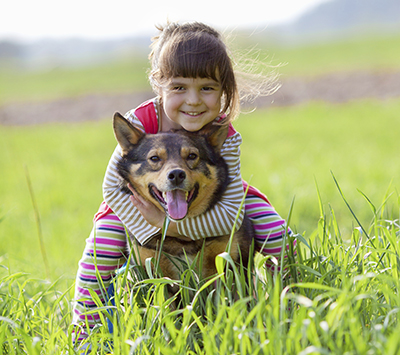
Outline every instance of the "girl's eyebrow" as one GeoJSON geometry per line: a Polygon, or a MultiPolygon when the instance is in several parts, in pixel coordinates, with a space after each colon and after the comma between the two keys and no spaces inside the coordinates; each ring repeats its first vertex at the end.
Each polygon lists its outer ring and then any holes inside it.
{"type": "Polygon", "coordinates": [[[207,82],[202,84],[202,86],[212,86],[216,87],[220,86],[220,83],[216,81],[212,80],[213,81],[207,82]]]}
{"type": "Polygon", "coordinates": [[[185,84],[183,82],[176,80],[173,79],[169,81],[166,86],[169,87],[180,86],[184,86],[185,84]]]}
{"type": "Polygon", "coordinates": [[[209,80],[208,81],[204,81],[201,85],[202,86],[220,86],[220,83],[219,82],[214,80],[214,79],[209,78],[209,80]]]}

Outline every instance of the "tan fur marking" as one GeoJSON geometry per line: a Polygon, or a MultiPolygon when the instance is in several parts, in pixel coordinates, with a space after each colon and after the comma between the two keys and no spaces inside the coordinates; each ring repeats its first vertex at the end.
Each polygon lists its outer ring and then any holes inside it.
{"type": "Polygon", "coordinates": [[[198,164],[200,159],[199,156],[199,152],[197,148],[188,146],[185,146],[181,148],[181,155],[182,159],[186,162],[187,166],[191,169],[195,169],[196,168],[198,164]],[[194,159],[191,158],[191,154],[197,157],[194,159]]]}
{"type": "Polygon", "coordinates": [[[215,181],[217,177],[216,167],[208,166],[208,168],[211,174],[211,178],[207,177],[200,172],[193,173],[193,177],[199,184],[199,194],[197,198],[193,202],[190,208],[188,215],[190,217],[202,214],[208,207],[215,191],[216,191],[216,185],[215,181]]]}
{"type": "Polygon", "coordinates": [[[168,157],[167,153],[166,148],[160,148],[153,149],[148,152],[147,157],[148,162],[153,168],[157,169],[161,168],[163,164],[164,164],[168,157]],[[154,157],[158,157],[160,160],[156,162],[150,159],[154,157]]]}

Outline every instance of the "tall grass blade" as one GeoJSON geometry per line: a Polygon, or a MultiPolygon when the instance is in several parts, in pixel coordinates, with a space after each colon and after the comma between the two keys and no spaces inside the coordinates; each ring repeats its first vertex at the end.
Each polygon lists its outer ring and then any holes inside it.
{"type": "MultiPolygon", "coordinates": [[[[340,194],[343,200],[351,213],[355,219],[369,241],[373,248],[377,248],[376,247],[372,239],[357,217],[353,210],[347,201],[340,187],[338,182],[335,177],[332,171],[331,172],[332,176],[340,194]]],[[[380,256],[378,253],[379,259],[379,263],[385,268],[383,261],[384,254],[380,256]]]]}
{"type": "Polygon", "coordinates": [[[35,216],[36,223],[39,242],[44,265],[47,279],[50,279],[50,269],[47,256],[45,245],[43,239],[43,235],[42,231],[41,220],[38,207],[36,201],[34,194],[34,193],[29,174],[28,168],[25,164],[25,173],[28,187],[32,203],[35,216]]]}
{"type": "Polygon", "coordinates": [[[359,220],[351,207],[347,201],[341,189],[339,184],[332,171],[331,170],[331,174],[334,180],[336,186],[341,196],[347,207],[357,222],[360,228],[361,228],[373,247],[375,248],[375,246],[372,240],[369,236],[369,235],[359,220]]]}
{"type": "Polygon", "coordinates": [[[156,273],[157,271],[158,273],[161,256],[163,246],[166,236],[168,228],[170,223],[170,219],[166,216],[163,224],[162,231],[162,236],[160,245],[157,257],[157,259],[155,267],[156,273]]]}

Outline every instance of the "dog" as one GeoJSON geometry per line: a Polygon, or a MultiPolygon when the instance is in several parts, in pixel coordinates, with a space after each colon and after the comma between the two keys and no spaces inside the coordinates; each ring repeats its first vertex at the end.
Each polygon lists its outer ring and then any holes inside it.
{"type": "MultiPolygon", "coordinates": [[[[200,131],[194,133],[180,130],[172,132],[162,132],[155,134],[145,134],[134,126],[117,112],[113,119],[114,134],[122,150],[122,157],[117,166],[118,172],[121,177],[121,189],[131,193],[126,185],[130,184],[137,193],[151,202],[171,219],[177,221],[197,216],[212,208],[220,199],[229,184],[228,168],[220,152],[223,143],[227,137],[228,127],[209,124],[200,131]]],[[[188,260],[191,263],[202,252],[202,264],[197,266],[201,277],[206,278],[216,274],[215,259],[218,254],[226,251],[230,236],[219,236],[196,241],[185,241],[167,235],[163,243],[159,266],[164,277],[179,279],[179,271],[177,265],[170,256],[188,260]]],[[[250,248],[254,234],[251,222],[245,217],[240,229],[234,233],[231,245],[230,255],[235,262],[241,262],[247,268],[250,248]]],[[[131,251],[144,267],[145,259],[155,257],[161,242],[161,234],[154,237],[144,245],[139,245],[133,236],[129,236],[135,245],[131,251]]]]}

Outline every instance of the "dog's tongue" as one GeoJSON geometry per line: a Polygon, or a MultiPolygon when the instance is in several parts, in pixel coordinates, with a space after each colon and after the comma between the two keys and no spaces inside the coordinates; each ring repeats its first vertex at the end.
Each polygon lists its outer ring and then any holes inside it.
{"type": "Polygon", "coordinates": [[[167,201],[168,214],[172,219],[177,220],[183,219],[186,215],[188,210],[188,204],[187,204],[185,192],[181,190],[172,190],[174,191],[169,191],[166,193],[167,201]]]}

